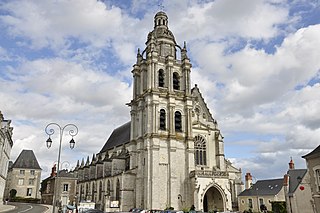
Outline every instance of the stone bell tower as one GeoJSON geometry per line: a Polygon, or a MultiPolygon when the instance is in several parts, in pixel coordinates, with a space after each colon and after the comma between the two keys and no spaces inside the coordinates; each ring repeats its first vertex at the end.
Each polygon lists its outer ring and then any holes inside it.
{"type": "Polygon", "coordinates": [[[181,208],[182,199],[186,202],[190,193],[190,187],[189,172],[194,169],[194,144],[192,134],[191,111],[192,113],[192,100],[190,84],[190,78],[191,64],[187,55],[186,44],[181,47],[176,43],[174,36],[168,27],[168,16],[163,12],[158,12],[154,18],[154,29],[148,35],[146,43],[146,47],[142,52],[138,50],[136,63],[133,66],[133,98],[129,105],[131,108],[131,130],[130,143],[135,144],[136,149],[133,153],[137,169],[136,180],[136,190],[135,195],[136,207],[141,207],[145,209],[163,209],[171,206],[177,209],[181,208]]]}

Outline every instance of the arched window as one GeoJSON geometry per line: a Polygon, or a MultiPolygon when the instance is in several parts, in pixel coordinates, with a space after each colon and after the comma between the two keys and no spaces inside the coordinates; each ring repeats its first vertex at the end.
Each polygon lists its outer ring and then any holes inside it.
{"type": "Polygon", "coordinates": [[[98,197],[99,202],[100,201],[102,196],[102,183],[100,180],[99,186],[99,190],[98,194],[99,192],[98,197]]]}
{"type": "Polygon", "coordinates": [[[166,128],[166,113],[164,109],[161,109],[160,112],[160,130],[165,130],[166,128]]]}
{"type": "Polygon", "coordinates": [[[180,132],[182,131],[182,126],[181,117],[181,113],[178,111],[176,111],[175,114],[175,131],[180,132]]]}
{"type": "Polygon", "coordinates": [[[109,179],[107,182],[107,189],[106,193],[109,197],[111,189],[111,184],[109,179]]]}
{"type": "Polygon", "coordinates": [[[158,73],[158,86],[160,87],[164,87],[164,72],[161,68],[158,73]]]}
{"type": "Polygon", "coordinates": [[[130,168],[130,156],[127,156],[126,160],[125,158],[125,171],[129,170],[130,168]]]}
{"type": "Polygon", "coordinates": [[[93,181],[92,186],[92,198],[91,201],[92,199],[95,203],[95,185],[93,181]]]}
{"type": "Polygon", "coordinates": [[[174,74],[173,72],[173,89],[178,90],[180,89],[179,74],[175,72],[174,74]]]}
{"type": "Polygon", "coordinates": [[[206,142],[204,138],[202,136],[198,135],[194,138],[195,156],[195,161],[196,165],[207,165],[206,158],[206,142]]]}
{"type": "Polygon", "coordinates": [[[117,179],[116,190],[116,200],[119,201],[120,201],[120,183],[119,179],[117,179]]]}

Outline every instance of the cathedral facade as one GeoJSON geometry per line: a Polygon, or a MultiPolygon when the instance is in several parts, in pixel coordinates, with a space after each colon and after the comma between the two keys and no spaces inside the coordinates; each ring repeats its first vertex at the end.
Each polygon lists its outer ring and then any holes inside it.
{"type": "Polygon", "coordinates": [[[136,62],[133,66],[133,98],[128,105],[131,109],[131,121],[115,129],[99,153],[94,154],[92,158],[78,163],[74,171],[78,178],[78,184],[77,195],[79,202],[84,200],[96,202],[96,207],[106,211],[127,211],[132,208],[153,209],[164,209],[172,207],[176,210],[189,209],[193,204],[197,210],[208,211],[223,211],[235,209],[237,205],[237,195],[242,191],[241,170],[236,168],[225,158],[223,137],[213,116],[210,112],[197,85],[191,89],[190,80],[191,64],[187,54],[186,44],[179,46],[176,42],[173,34],[168,27],[168,16],[163,12],[158,12],[154,18],[154,29],[147,35],[146,48],[142,51],[138,50],[136,62]]]}

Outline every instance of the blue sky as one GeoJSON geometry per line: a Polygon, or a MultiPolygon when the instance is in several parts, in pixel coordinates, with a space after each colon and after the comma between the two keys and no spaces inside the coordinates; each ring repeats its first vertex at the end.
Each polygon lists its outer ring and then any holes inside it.
{"type": "Polygon", "coordinates": [[[177,43],[181,45],[186,41],[189,55],[192,65],[192,84],[198,84],[211,112],[218,123],[224,137],[226,157],[245,173],[250,172],[258,179],[281,177],[286,172],[291,156],[296,164],[296,168],[306,168],[305,162],[301,157],[317,147],[320,142],[320,70],[320,2],[316,0],[227,0],[205,1],[196,0],[152,1],[147,0],[117,1],[76,0],[18,1],[0,1],[0,108],[6,119],[11,119],[14,130],[14,145],[11,155],[13,161],[23,149],[33,149],[43,169],[44,176],[49,174],[51,167],[57,158],[57,138],[53,138],[53,146],[49,151],[44,143],[47,138],[43,128],[50,122],[56,122],[60,124],[75,123],[79,129],[74,150],[68,150],[68,136],[63,143],[62,161],[71,163],[63,165],[72,169],[77,161],[100,151],[113,129],[129,120],[129,109],[125,104],[131,101],[131,69],[136,60],[137,48],[144,49],[147,35],[153,28],[153,17],[159,9],[159,1],[169,17],[169,27],[175,36],[177,43]]]}

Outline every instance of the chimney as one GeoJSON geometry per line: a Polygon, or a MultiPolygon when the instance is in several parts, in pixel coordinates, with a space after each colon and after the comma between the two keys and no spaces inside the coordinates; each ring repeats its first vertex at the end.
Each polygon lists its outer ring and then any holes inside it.
{"type": "Polygon", "coordinates": [[[252,177],[251,173],[246,173],[245,178],[245,189],[249,189],[252,185],[252,177]]]}
{"type": "Polygon", "coordinates": [[[289,169],[291,170],[295,169],[293,159],[292,161],[292,156],[291,159],[289,163],[289,169]]]}
{"type": "Polygon", "coordinates": [[[289,176],[290,175],[286,174],[285,173],[284,178],[283,186],[285,186],[285,187],[289,185],[289,176]]]}
{"type": "Polygon", "coordinates": [[[52,166],[52,171],[50,177],[56,177],[56,164],[54,164],[53,168],[52,166]]]}

